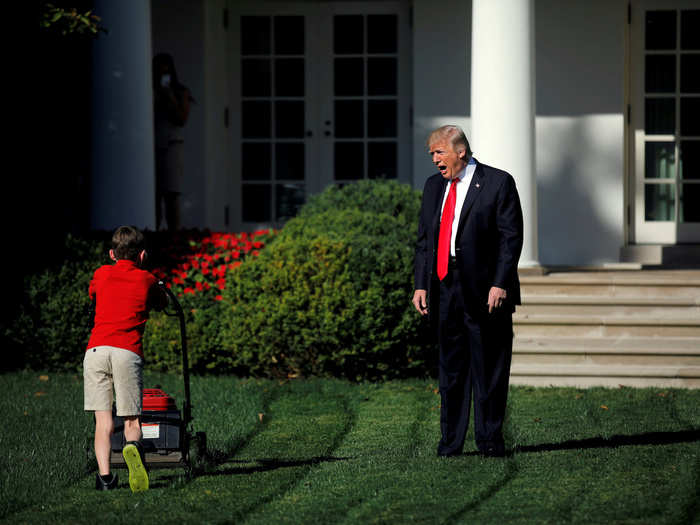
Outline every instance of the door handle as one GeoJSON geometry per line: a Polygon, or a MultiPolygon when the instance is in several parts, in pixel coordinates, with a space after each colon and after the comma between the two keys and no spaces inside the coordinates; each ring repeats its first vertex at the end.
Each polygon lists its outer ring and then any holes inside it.
{"type": "Polygon", "coordinates": [[[325,136],[327,137],[331,136],[331,132],[328,130],[327,129],[324,133],[325,136]]]}
{"type": "Polygon", "coordinates": [[[313,136],[313,132],[311,130],[307,130],[306,135],[307,137],[311,137],[313,136]]]}

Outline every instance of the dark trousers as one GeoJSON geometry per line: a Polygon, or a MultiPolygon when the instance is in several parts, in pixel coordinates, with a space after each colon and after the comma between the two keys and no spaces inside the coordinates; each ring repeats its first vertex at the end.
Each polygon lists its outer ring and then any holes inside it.
{"type": "Polygon", "coordinates": [[[469,421],[472,391],[474,395],[474,421],[476,445],[483,452],[492,447],[503,447],[502,427],[505,415],[512,350],[512,312],[504,309],[480,316],[470,315],[465,307],[459,272],[451,260],[448,274],[439,286],[439,324],[438,328],[439,352],[439,389],[441,397],[441,439],[437,452],[442,455],[458,454],[462,452],[469,421]]]}

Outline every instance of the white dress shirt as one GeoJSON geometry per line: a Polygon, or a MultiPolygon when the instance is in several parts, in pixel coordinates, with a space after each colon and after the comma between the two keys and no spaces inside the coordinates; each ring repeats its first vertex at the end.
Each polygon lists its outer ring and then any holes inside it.
{"type": "MultiPolygon", "coordinates": [[[[456,193],[455,212],[453,222],[451,235],[450,252],[451,256],[455,256],[455,244],[460,215],[476,167],[476,163],[473,157],[469,160],[468,165],[455,177],[460,180],[456,187],[456,193]]],[[[443,199],[441,210],[441,217],[450,188],[452,181],[449,181],[443,199]]]]}

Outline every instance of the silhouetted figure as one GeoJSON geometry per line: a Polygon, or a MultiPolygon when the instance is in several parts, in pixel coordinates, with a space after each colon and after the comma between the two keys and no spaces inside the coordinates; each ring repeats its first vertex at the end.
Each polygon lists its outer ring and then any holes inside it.
{"type": "Polygon", "coordinates": [[[181,129],[186,123],[189,115],[190,103],[194,101],[188,89],[179,82],[173,59],[169,54],[162,53],[155,56],[152,63],[154,95],[154,106],[156,185],[156,230],[161,229],[163,215],[161,206],[165,205],[165,217],[168,230],[177,230],[181,227],[180,212],[184,167],[184,140],[181,129]]]}

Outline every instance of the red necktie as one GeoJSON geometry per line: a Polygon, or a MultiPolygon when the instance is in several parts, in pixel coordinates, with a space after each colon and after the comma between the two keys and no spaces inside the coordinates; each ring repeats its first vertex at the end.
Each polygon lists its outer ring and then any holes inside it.
{"type": "Polygon", "coordinates": [[[439,233],[438,245],[437,268],[437,273],[440,280],[443,280],[448,271],[448,262],[450,254],[450,249],[452,229],[455,211],[456,197],[456,186],[460,179],[457,178],[452,181],[445,204],[443,209],[439,233]]]}

